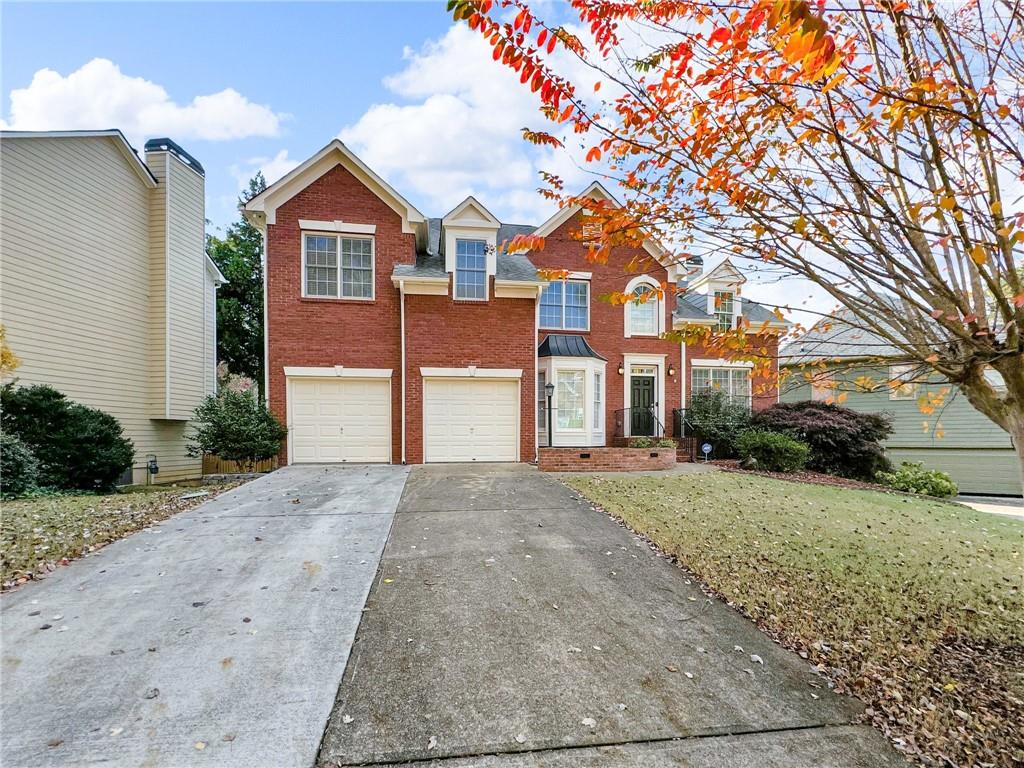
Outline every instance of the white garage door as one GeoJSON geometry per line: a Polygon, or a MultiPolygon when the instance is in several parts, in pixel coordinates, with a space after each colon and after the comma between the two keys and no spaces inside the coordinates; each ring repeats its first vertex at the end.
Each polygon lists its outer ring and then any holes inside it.
{"type": "Polygon", "coordinates": [[[343,379],[289,378],[291,426],[290,432],[292,463],[372,462],[390,462],[390,382],[386,379],[343,379]]]}
{"type": "Polygon", "coordinates": [[[468,379],[424,379],[424,438],[425,462],[517,461],[517,439],[519,387],[518,380],[468,379]]]}

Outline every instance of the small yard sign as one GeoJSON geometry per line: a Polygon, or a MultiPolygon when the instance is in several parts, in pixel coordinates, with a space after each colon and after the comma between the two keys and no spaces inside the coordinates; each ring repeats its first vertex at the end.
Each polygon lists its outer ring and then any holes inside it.
{"type": "Polygon", "coordinates": [[[712,450],[712,445],[706,442],[702,444],[701,449],[704,456],[704,461],[707,463],[708,457],[712,450]]]}

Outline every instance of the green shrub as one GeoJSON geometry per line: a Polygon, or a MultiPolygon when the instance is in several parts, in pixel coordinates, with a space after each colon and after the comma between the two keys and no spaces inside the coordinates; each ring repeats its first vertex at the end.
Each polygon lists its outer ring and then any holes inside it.
{"type": "Polygon", "coordinates": [[[937,470],[924,469],[923,464],[919,462],[903,462],[898,469],[892,472],[881,472],[877,475],[879,480],[895,490],[938,497],[946,497],[955,496],[958,492],[958,486],[947,473],[937,470]]]}
{"type": "Polygon", "coordinates": [[[273,457],[279,452],[287,431],[259,399],[254,391],[233,391],[225,389],[217,395],[207,397],[195,411],[194,420],[194,434],[190,436],[189,454],[193,456],[212,454],[229,461],[234,461],[240,470],[252,471],[257,462],[273,457]]]}
{"type": "Polygon", "coordinates": [[[759,469],[778,472],[794,472],[803,469],[809,457],[810,449],[808,445],[784,434],[763,430],[752,429],[741,434],[737,440],[737,448],[740,458],[745,462],[754,461],[759,469]]]}
{"type": "Polygon", "coordinates": [[[669,438],[661,438],[656,441],[655,447],[660,448],[675,448],[677,447],[676,443],[673,439],[669,438]]]}
{"type": "Polygon", "coordinates": [[[808,469],[855,479],[873,480],[878,472],[891,469],[880,443],[892,433],[891,417],[881,414],[869,414],[818,401],[805,401],[794,403],[780,403],[755,414],[751,422],[753,427],[787,434],[810,446],[808,469]]]}
{"type": "Polygon", "coordinates": [[[740,434],[748,428],[751,418],[747,405],[730,402],[726,394],[720,391],[693,394],[685,415],[687,433],[697,438],[698,442],[707,442],[711,444],[715,458],[728,458],[736,455],[736,442],[740,434]]]}
{"type": "Polygon", "coordinates": [[[633,448],[652,448],[655,444],[654,438],[649,437],[633,437],[628,442],[628,447],[633,448]]]}
{"type": "Polygon", "coordinates": [[[11,383],[0,389],[0,404],[3,430],[18,436],[39,461],[38,486],[67,490],[104,491],[111,489],[134,460],[134,448],[114,416],[67,399],[62,393],[46,385],[18,387],[11,383]]]}
{"type": "Polygon", "coordinates": [[[36,487],[38,476],[38,461],[29,448],[15,435],[5,431],[0,433],[0,494],[5,498],[12,498],[21,496],[36,487]]]}

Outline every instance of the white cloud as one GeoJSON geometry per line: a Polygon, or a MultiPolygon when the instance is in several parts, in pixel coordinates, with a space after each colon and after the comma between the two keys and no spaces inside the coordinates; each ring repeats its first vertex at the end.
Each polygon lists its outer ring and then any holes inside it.
{"type": "Polygon", "coordinates": [[[288,149],[282,149],[273,157],[252,157],[241,165],[231,165],[230,172],[237,182],[239,190],[247,190],[249,182],[258,171],[262,171],[266,182],[269,186],[300,164],[300,161],[290,158],[288,149]]]}
{"type": "Polygon", "coordinates": [[[542,185],[538,173],[541,169],[563,174],[569,189],[582,188],[590,177],[573,164],[566,152],[554,152],[525,143],[520,128],[542,124],[537,97],[519,83],[518,75],[493,61],[488,43],[462,23],[451,26],[442,38],[427,43],[419,50],[405,49],[405,68],[384,80],[385,87],[396,96],[395,102],[373,105],[355,123],[340,130],[339,137],[369,165],[417,203],[428,215],[441,215],[472,193],[503,221],[540,223],[554,212],[554,206],[534,191],[542,185]]]}
{"type": "Polygon", "coordinates": [[[111,60],[96,58],[66,76],[47,68],[36,71],[28,87],[11,90],[10,96],[10,114],[5,127],[15,130],[60,130],[120,128],[136,147],[148,137],[167,136],[176,139],[230,140],[256,136],[277,136],[280,132],[281,124],[288,116],[256,103],[230,88],[211,94],[197,96],[184,105],[174,102],[163,87],[143,78],[126,75],[111,60]]]}

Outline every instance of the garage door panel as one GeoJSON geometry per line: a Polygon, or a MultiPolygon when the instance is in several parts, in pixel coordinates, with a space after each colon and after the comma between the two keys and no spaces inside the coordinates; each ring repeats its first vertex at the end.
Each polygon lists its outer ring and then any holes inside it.
{"type": "Polygon", "coordinates": [[[425,462],[515,461],[517,457],[518,437],[518,408],[519,386],[516,380],[424,379],[424,440],[425,462]]]}
{"type": "Polygon", "coordinates": [[[380,379],[358,380],[333,379],[292,379],[291,384],[291,438],[292,460],[297,463],[374,462],[390,462],[390,381],[380,379]]]}

